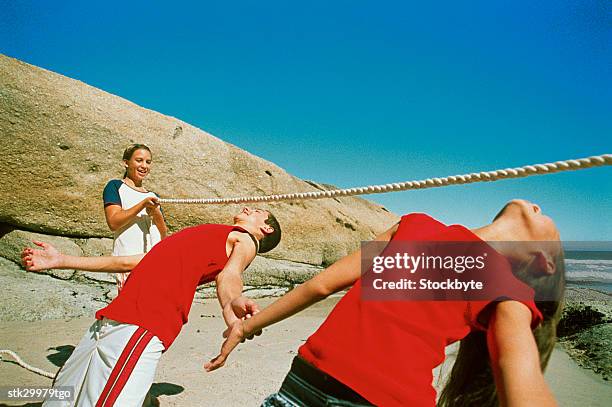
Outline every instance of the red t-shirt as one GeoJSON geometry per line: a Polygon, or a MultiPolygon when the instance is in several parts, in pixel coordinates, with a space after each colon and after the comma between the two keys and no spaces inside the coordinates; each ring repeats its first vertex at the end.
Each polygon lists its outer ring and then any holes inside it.
{"type": "MultiPolygon", "coordinates": [[[[298,351],[301,357],[348,386],[375,405],[388,406],[434,406],[436,395],[433,385],[433,369],[444,361],[446,346],[467,336],[472,329],[485,329],[477,320],[479,313],[492,301],[362,301],[361,296],[361,278],[354,285],[336,306],[321,326],[298,351]]],[[[465,227],[459,225],[447,226],[424,214],[413,214],[403,216],[393,240],[461,241],[482,241],[465,227]]],[[[522,301],[532,310],[533,326],[540,322],[542,317],[533,301],[522,301]]],[[[511,273],[509,264],[507,270],[499,272],[511,273]]],[[[525,285],[525,289],[533,291],[525,285]]]]}
{"type": "Polygon", "coordinates": [[[212,281],[227,263],[226,242],[229,233],[234,230],[244,231],[241,227],[213,224],[207,224],[184,229],[163,240],[152,248],[131,273],[119,295],[107,306],[96,313],[96,319],[108,318],[119,322],[133,324],[149,330],[157,336],[167,350],[179,333],[182,327],[188,320],[188,316],[197,286],[212,281]]]}

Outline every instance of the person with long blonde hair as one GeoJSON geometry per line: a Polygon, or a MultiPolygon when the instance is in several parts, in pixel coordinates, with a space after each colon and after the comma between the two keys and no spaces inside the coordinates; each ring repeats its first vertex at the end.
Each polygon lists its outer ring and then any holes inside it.
{"type": "Polygon", "coordinates": [[[439,404],[443,406],[550,406],[557,405],[542,373],[551,353],[560,312],[564,270],[563,255],[556,226],[536,205],[523,200],[514,200],[507,204],[489,225],[471,230],[459,225],[447,226],[425,214],[410,214],[376,239],[388,247],[391,241],[461,241],[494,248],[490,253],[496,260],[490,273],[504,283],[493,287],[494,297],[489,300],[433,301],[364,300],[362,294],[365,285],[361,270],[361,250],[349,255],[291,291],[249,319],[236,321],[227,332],[220,354],[205,365],[206,370],[211,371],[223,366],[232,350],[242,341],[270,325],[287,318],[335,292],[351,287],[319,328],[301,347],[279,391],[266,399],[262,406],[321,406],[332,405],[355,406],[434,406],[436,402],[432,370],[444,361],[445,346],[461,340],[459,355],[447,386],[441,393],[439,404]]]}

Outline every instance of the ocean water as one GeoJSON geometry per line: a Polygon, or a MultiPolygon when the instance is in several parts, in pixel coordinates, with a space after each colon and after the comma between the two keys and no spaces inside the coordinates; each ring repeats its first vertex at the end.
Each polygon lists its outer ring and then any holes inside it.
{"type": "Polygon", "coordinates": [[[566,280],[568,286],[586,287],[612,293],[612,251],[594,251],[582,250],[578,251],[570,250],[565,250],[566,280]]]}

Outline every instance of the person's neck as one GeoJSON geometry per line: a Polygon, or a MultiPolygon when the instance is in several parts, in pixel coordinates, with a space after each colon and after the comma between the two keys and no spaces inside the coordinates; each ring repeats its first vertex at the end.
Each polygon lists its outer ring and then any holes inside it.
{"type": "Polygon", "coordinates": [[[510,259],[516,256],[517,244],[504,244],[504,242],[518,242],[531,240],[526,234],[525,228],[520,225],[515,221],[510,219],[499,218],[490,224],[485,226],[470,230],[483,241],[490,242],[496,251],[510,259]],[[499,244],[495,244],[495,242],[500,242],[499,244]]]}
{"type": "Polygon", "coordinates": [[[135,181],[128,177],[125,177],[123,180],[126,184],[132,187],[137,188],[143,188],[142,185],[142,181],[135,182],[135,181]]]}
{"type": "Polygon", "coordinates": [[[260,242],[263,237],[263,236],[260,231],[249,223],[238,221],[239,222],[234,222],[233,226],[236,226],[241,228],[245,230],[253,236],[260,242]]]}
{"type": "Polygon", "coordinates": [[[524,241],[531,240],[527,234],[525,227],[515,220],[511,219],[499,218],[490,224],[470,230],[481,239],[485,241],[524,241]]]}

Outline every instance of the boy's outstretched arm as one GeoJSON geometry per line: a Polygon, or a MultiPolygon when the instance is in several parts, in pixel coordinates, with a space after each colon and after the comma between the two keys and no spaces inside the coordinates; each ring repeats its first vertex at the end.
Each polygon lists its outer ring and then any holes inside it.
{"type": "MultiPolygon", "coordinates": [[[[247,337],[254,335],[266,327],[289,317],[332,294],[348,287],[355,283],[361,274],[361,251],[358,250],[343,258],[315,276],[292,290],[277,300],[269,306],[249,319],[234,322],[222,347],[220,355],[205,365],[206,371],[211,371],[223,366],[227,357],[236,346],[247,337]]],[[[389,241],[396,232],[398,224],[391,228],[376,238],[377,241],[389,241]]]]}
{"type": "Polygon", "coordinates": [[[247,301],[237,302],[232,306],[233,301],[241,297],[243,288],[242,275],[243,272],[256,256],[256,248],[249,236],[245,234],[240,234],[240,237],[234,242],[231,254],[224,268],[216,277],[216,286],[217,296],[223,312],[223,317],[228,327],[240,318],[245,317],[258,311],[256,304],[252,301],[247,301]]]}
{"type": "Polygon", "coordinates": [[[130,272],[140,261],[145,255],[121,256],[94,256],[90,257],[78,256],[72,256],[61,253],[53,246],[44,242],[34,241],[33,243],[42,249],[24,248],[21,255],[22,263],[27,271],[33,271],[35,272],[50,269],[72,269],[96,272],[130,272]]]}
{"type": "Polygon", "coordinates": [[[516,301],[505,301],[498,304],[490,320],[487,335],[487,343],[501,407],[557,406],[553,396],[542,374],[537,346],[531,328],[531,311],[523,304],[516,301]]]}

